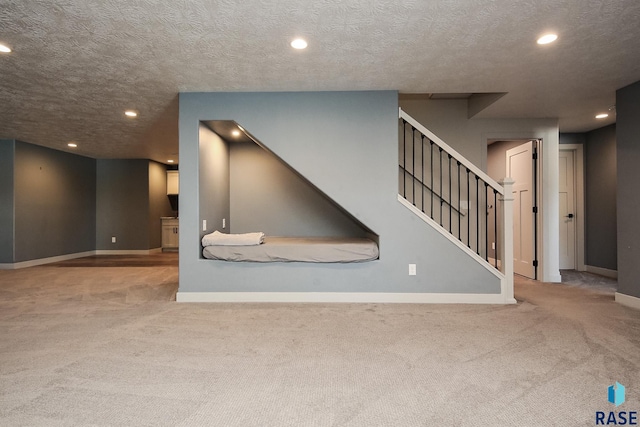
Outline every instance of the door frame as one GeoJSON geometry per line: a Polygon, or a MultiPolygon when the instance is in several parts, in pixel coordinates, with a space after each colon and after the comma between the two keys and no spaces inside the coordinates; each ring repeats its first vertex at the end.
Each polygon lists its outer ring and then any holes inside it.
{"type": "MultiPolygon", "coordinates": [[[[542,261],[542,253],[541,249],[542,237],[542,199],[541,195],[542,191],[542,164],[541,160],[542,156],[543,142],[541,138],[527,138],[525,139],[512,139],[511,142],[519,142],[520,144],[512,149],[518,148],[525,144],[530,143],[532,144],[531,148],[532,158],[530,159],[532,163],[532,170],[531,183],[533,215],[533,228],[530,242],[533,248],[533,280],[539,280],[539,274],[542,261]]],[[[505,150],[505,162],[506,156],[509,150],[505,150]]]]}
{"type": "Polygon", "coordinates": [[[584,183],[584,148],[582,144],[559,144],[559,151],[572,151],[574,154],[575,165],[574,170],[575,195],[576,211],[575,217],[576,227],[576,263],[575,267],[577,271],[586,271],[585,258],[585,226],[586,220],[585,216],[584,183]]]}

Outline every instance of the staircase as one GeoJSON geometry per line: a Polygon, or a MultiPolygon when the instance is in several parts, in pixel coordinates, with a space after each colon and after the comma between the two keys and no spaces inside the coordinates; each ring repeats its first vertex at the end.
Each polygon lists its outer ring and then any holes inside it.
{"type": "Polygon", "coordinates": [[[399,191],[398,200],[474,259],[501,279],[503,293],[506,303],[514,303],[513,294],[513,200],[511,188],[513,182],[509,177],[498,183],[406,113],[400,108],[399,113],[399,191]]]}

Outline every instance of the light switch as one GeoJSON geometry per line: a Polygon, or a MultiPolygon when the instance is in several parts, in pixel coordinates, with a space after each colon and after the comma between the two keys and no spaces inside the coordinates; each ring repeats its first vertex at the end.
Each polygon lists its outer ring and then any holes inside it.
{"type": "Polygon", "coordinates": [[[206,231],[207,229],[207,220],[205,220],[207,219],[203,220],[202,231],[206,231]]]}

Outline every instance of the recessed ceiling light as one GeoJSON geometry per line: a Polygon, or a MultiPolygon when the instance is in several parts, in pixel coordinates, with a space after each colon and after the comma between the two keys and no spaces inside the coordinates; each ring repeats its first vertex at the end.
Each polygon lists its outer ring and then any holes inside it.
{"type": "Polygon", "coordinates": [[[174,160],[170,159],[166,161],[169,163],[174,163],[174,160]]]}
{"type": "Polygon", "coordinates": [[[72,142],[70,143],[67,144],[67,145],[72,148],[76,148],[77,146],[77,144],[72,142]]]}
{"type": "Polygon", "coordinates": [[[597,115],[594,117],[598,119],[603,119],[608,117],[608,114],[606,113],[602,113],[597,115]]]}
{"type": "Polygon", "coordinates": [[[555,34],[548,34],[541,36],[537,41],[538,44],[548,44],[554,42],[559,37],[555,34]]]}
{"type": "Polygon", "coordinates": [[[126,112],[125,110],[125,115],[129,117],[133,118],[138,116],[138,113],[135,111],[131,110],[127,110],[126,112]]]}
{"type": "Polygon", "coordinates": [[[5,53],[9,53],[13,50],[7,46],[3,44],[0,44],[0,52],[5,53]]]}
{"type": "Polygon", "coordinates": [[[232,136],[236,137],[240,136],[240,131],[238,130],[233,130],[232,132],[232,136]]]}
{"type": "Polygon", "coordinates": [[[291,46],[295,49],[301,50],[299,49],[304,49],[308,46],[307,42],[303,39],[301,38],[297,38],[291,42],[291,46]]]}

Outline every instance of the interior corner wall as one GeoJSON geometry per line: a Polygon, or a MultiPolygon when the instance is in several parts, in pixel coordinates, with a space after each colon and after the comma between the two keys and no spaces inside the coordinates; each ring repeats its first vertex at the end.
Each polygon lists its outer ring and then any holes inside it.
{"type": "Polygon", "coordinates": [[[406,112],[457,151],[483,170],[487,171],[487,140],[541,139],[543,143],[541,161],[541,201],[542,205],[541,228],[539,235],[539,279],[548,282],[561,282],[559,268],[559,225],[558,221],[559,201],[558,195],[559,187],[559,159],[559,128],[557,119],[468,119],[467,99],[457,100],[401,100],[400,105],[406,112]]]}
{"type": "Polygon", "coordinates": [[[586,133],[585,154],[586,159],[585,170],[586,179],[585,186],[585,232],[586,236],[585,247],[585,261],[586,265],[617,271],[617,224],[616,211],[617,187],[616,144],[616,125],[612,124],[586,133]]]}
{"type": "Polygon", "coordinates": [[[232,227],[230,231],[234,233],[261,231],[268,235],[275,236],[333,237],[338,236],[365,237],[366,231],[357,224],[311,185],[279,160],[276,156],[252,142],[230,142],[230,192],[232,227]]]}
{"type": "Polygon", "coordinates": [[[640,298],[640,244],[640,225],[638,218],[640,211],[640,193],[637,186],[640,180],[640,127],[640,81],[616,91],[616,103],[617,119],[616,128],[617,150],[617,249],[618,293],[640,298]]]}
{"type": "MultiPolygon", "coordinates": [[[[198,123],[198,138],[196,143],[197,151],[197,167],[190,167],[181,162],[181,193],[186,188],[193,188],[198,189],[198,198],[192,202],[199,202],[198,215],[193,221],[199,228],[199,240],[204,235],[216,230],[228,233],[231,227],[232,219],[230,215],[230,163],[229,144],[204,124],[198,123]],[[185,185],[185,172],[187,172],[187,180],[189,170],[201,171],[197,180],[197,185],[185,185]],[[203,221],[207,221],[206,230],[203,225],[203,221]],[[226,225],[223,229],[223,219],[226,225]]],[[[185,202],[185,198],[182,193],[180,197],[181,211],[185,202]]],[[[181,229],[181,240],[180,245],[182,253],[182,236],[183,232],[181,229]]]]}
{"type": "Polygon", "coordinates": [[[95,220],[96,224],[95,239],[95,250],[148,250],[150,241],[149,234],[149,161],[141,159],[98,159],[97,164],[97,186],[95,202],[95,220]],[[116,237],[116,243],[112,243],[112,237],[116,237]]]}
{"type": "Polygon", "coordinates": [[[154,161],[149,161],[149,193],[148,197],[149,201],[149,216],[148,220],[149,234],[149,249],[161,248],[162,244],[162,232],[161,217],[169,217],[174,215],[170,201],[169,196],[167,196],[167,169],[165,165],[154,161]]]}
{"type": "Polygon", "coordinates": [[[560,133],[559,138],[559,145],[568,144],[580,144],[584,145],[586,142],[586,133],[560,133]]]}
{"type": "Polygon", "coordinates": [[[14,170],[15,140],[0,140],[0,264],[10,264],[14,263],[14,170]]]}
{"type": "Polygon", "coordinates": [[[501,294],[501,281],[492,272],[482,266],[398,201],[398,94],[394,91],[362,91],[356,92],[206,93],[181,93],[179,114],[181,178],[180,213],[180,293],[205,292],[287,292],[501,294]],[[237,263],[202,259],[200,245],[201,229],[200,216],[203,203],[202,175],[201,122],[210,120],[234,120],[248,130],[258,140],[336,203],[380,237],[380,259],[371,262],[342,264],[302,263],[237,263]],[[416,263],[417,274],[409,277],[408,266],[416,263]]]}
{"type": "Polygon", "coordinates": [[[95,246],[95,225],[96,163],[94,159],[17,141],[15,145],[14,180],[15,216],[15,253],[14,262],[20,262],[91,251],[95,246]]]}

